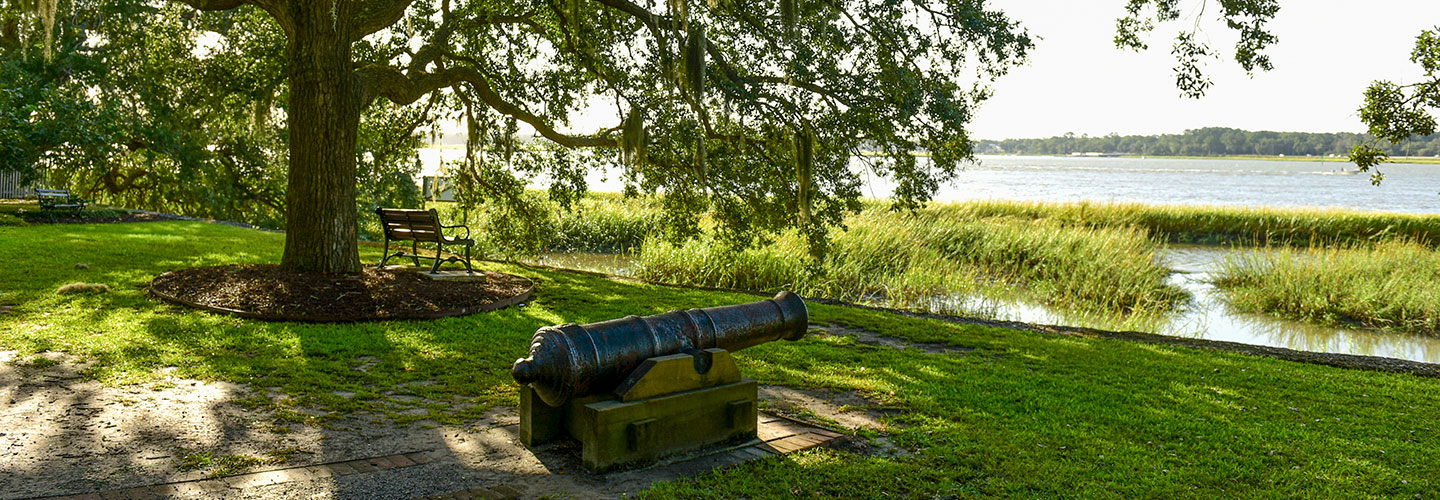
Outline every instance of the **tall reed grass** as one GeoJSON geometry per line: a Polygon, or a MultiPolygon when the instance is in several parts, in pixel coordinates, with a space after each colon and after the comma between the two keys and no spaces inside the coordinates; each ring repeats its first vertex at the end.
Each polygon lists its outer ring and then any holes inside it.
{"type": "MultiPolygon", "coordinates": [[[[536,252],[572,252],[623,253],[635,251],[652,232],[658,232],[662,213],[659,205],[645,199],[626,199],[616,194],[601,193],[588,196],[567,211],[554,203],[542,199],[532,227],[516,227],[521,223],[504,210],[483,204],[468,210],[455,203],[442,202],[427,204],[426,208],[436,209],[444,225],[465,224],[470,228],[477,256],[512,258],[532,257],[536,252]]],[[[363,239],[379,241],[382,236],[377,218],[373,214],[362,213],[360,219],[360,233],[363,239]]],[[[420,245],[427,249],[433,249],[432,245],[420,245]]],[[[543,194],[531,193],[539,198],[543,194]]]]}
{"type": "Polygon", "coordinates": [[[1130,313],[1170,309],[1186,298],[1182,291],[1165,283],[1167,271],[1154,263],[1157,244],[1135,229],[1070,227],[1055,223],[951,219],[938,212],[896,213],[874,206],[847,221],[848,228],[837,234],[829,252],[821,261],[810,258],[800,238],[790,235],[765,246],[735,251],[706,239],[678,246],[657,241],[647,242],[640,254],[636,274],[644,279],[731,288],[762,289],[791,288],[810,295],[859,300],[882,296],[895,305],[919,304],[944,296],[972,293],[982,288],[1022,289],[1030,296],[1057,306],[1130,313]]]}
{"type": "Polygon", "coordinates": [[[1414,242],[1390,241],[1371,246],[1339,248],[1267,249],[1238,254],[1222,264],[1216,283],[1224,290],[1231,305],[1242,311],[1272,313],[1292,318],[1333,324],[1356,323],[1376,327],[1440,334],[1440,252],[1414,242]]]}
{"type": "Polygon", "coordinates": [[[1369,244],[1396,239],[1405,239],[1430,246],[1440,243],[1440,216],[1375,212],[1334,209],[1158,205],[1131,203],[1094,203],[1084,202],[1062,203],[997,201],[978,201],[937,205],[934,209],[949,217],[973,219],[1001,218],[1050,221],[1063,224],[1090,227],[1134,227],[1171,242],[1204,244],[1308,246],[1364,243],[1369,244]]]}

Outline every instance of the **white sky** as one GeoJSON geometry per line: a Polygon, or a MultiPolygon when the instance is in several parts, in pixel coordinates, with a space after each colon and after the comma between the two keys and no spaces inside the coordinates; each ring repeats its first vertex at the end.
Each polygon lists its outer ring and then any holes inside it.
{"type": "MultiPolygon", "coordinates": [[[[1210,0],[1200,37],[1222,56],[1205,64],[1206,74],[1214,84],[1201,99],[1183,98],[1175,86],[1170,45],[1179,24],[1160,26],[1146,38],[1151,49],[1140,53],[1114,48],[1114,21],[1123,14],[1125,0],[993,0],[988,3],[1020,21],[1038,40],[1027,65],[1015,68],[993,85],[994,96],[982,105],[967,128],[975,139],[1050,137],[1072,132],[1079,135],[1180,133],[1187,129],[1216,126],[1255,130],[1318,132],[1365,132],[1357,114],[1364,89],[1376,78],[1409,83],[1420,78],[1420,68],[1408,59],[1419,31],[1440,26],[1440,0],[1282,0],[1279,14],[1267,25],[1280,40],[1267,50],[1275,69],[1248,77],[1232,57],[1236,35],[1216,19],[1217,0],[1210,0]]],[[[619,123],[608,101],[572,116],[571,126],[560,130],[587,132],[619,123]]],[[[1181,0],[1187,14],[1195,12],[1200,0],[1181,0]]],[[[1193,17],[1179,22],[1189,27],[1193,17]]]]}
{"type": "MultiPolygon", "coordinates": [[[[1233,59],[1234,34],[1222,25],[1207,23],[1204,37],[1225,57],[1207,64],[1207,74],[1215,84],[1200,100],[1179,97],[1171,68],[1176,64],[1169,52],[1175,27],[1161,26],[1146,39],[1151,49],[1140,54],[1113,47],[1114,20],[1122,15],[1125,1],[1003,0],[991,2],[1040,37],[1027,66],[1017,68],[994,84],[995,95],[981,107],[969,128],[973,138],[991,139],[1056,136],[1069,132],[1092,135],[1177,133],[1187,129],[1217,125],[1252,130],[1323,132],[1364,132],[1357,114],[1364,88],[1374,79],[1414,82],[1420,75],[1419,67],[1407,60],[1419,31],[1440,25],[1440,0],[1374,0],[1362,2],[1331,0],[1281,0],[1281,10],[1269,26],[1280,41],[1268,50],[1275,68],[1250,79],[1233,59]]],[[[1196,0],[1186,0],[1181,5],[1196,5],[1196,0]]],[[[1212,0],[1209,13],[1218,8],[1212,0]]]]}

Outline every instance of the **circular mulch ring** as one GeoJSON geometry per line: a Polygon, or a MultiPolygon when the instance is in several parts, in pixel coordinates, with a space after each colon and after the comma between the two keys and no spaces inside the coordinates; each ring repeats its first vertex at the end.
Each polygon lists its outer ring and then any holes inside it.
{"type": "Polygon", "coordinates": [[[333,275],[284,271],[276,265],[245,265],[191,268],[164,273],[150,282],[150,293],[169,302],[253,319],[314,322],[338,322],[405,319],[431,319],[492,311],[529,300],[534,283],[522,277],[487,271],[475,271],[485,276],[485,280],[433,280],[416,271],[366,268],[358,275],[333,275]]]}

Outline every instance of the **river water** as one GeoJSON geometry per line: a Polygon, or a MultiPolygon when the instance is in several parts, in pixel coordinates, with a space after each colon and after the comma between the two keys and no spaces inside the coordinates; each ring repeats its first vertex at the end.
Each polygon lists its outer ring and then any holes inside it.
{"type": "MultiPolygon", "coordinates": [[[[977,165],[970,166],[935,196],[937,201],[994,200],[1124,202],[1159,204],[1344,208],[1368,211],[1440,214],[1440,165],[1395,164],[1382,166],[1386,182],[1373,187],[1368,176],[1344,161],[1299,161],[981,156],[977,165]]],[[[1161,253],[1162,264],[1173,270],[1170,281],[1190,292],[1192,301],[1172,316],[1146,322],[1140,329],[1170,335],[1291,348],[1299,350],[1378,356],[1440,363],[1440,338],[1357,328],[1326,327],[1259,314],[1242,314],[1229,309],[1209,278],[1229,252],[1244,251],[1200,246],[1170,246],[1161,253]]],[[[1007,297],[938,297],[934,309],[1003,320],[1115,329],[1114,320],[1061,311],[1007,297]]],[[[555,254],[543,256],[540,263],[626,275],[632,262],[625,256],[585,254],[555,254]]],[[[878,198],[889,196],[892,186],[884,179],[868,175],[865,194],[878,198]]],[[[598,191],[618,190],[620,186],[596,178],[591,189],[598,191]]]]}
{"type": "MultiPolygon", "coordinates": [[[[943,185],[934,198],[938,201],[995,200],[1060,201],[1116,201],[1160,204],[1304,207],[1329,207],[1371,211],[1440,214],[1440,165],[1392,164],[1380,167],[1386,178],[1379,188],[1371,184],[1369,174],[1358,172],[1354,165],[1336,158],[1331,161],[1301,161],[996,156],[981,155],[977,165],[968,166],[950,185],[943,185]]],[[[883,178],[867,174],[867,196],[881,198],[889,196],[894,186],[883,178]]],[[[857,158],[854,162],[858,168],[865,160],[857,158]]]]}

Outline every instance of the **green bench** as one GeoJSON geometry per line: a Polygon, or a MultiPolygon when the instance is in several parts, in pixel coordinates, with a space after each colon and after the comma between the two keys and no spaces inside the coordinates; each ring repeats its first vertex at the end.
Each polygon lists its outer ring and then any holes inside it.
{"type": "Polygon", "coordinates": [[[390,257],[411,258],[416,266],[420,266],[419,259],[433,259],[434,263],[430,272],[434,274],[438,272],[441,264],[447,262],[463,262],[469,274],[475,273],[470,262],[471,249],[474,243],[470,236],[470,229],[464,225],[445,226],[440,223],[436,210],[378,208],[374,211],[379,217],[382,225],[385,241],[384,256],[377,267],[383,268],[390,257]],[[453,256],[446,258],[441,257],[444,245],[462,245],[465,249],[465,255],[463,259],[453,256]],[[393,254],[388,251],[391,240],[396,241],[412,241],[411,253],[407,254],[401,250],[393,254]],[[428,242],[437,244],[436,256],[432,257],[419,254],[417,247],[418,242],[428,242]],[[446,237],[442,233],[442,229],[465,228],[465,236],[461,238],[446,237]]]}
{"type": "Polygon", "coordinates": [[[73,195],[66,189],[44,189],[36,188],[35,191],[40,209],[49,216],[51,223],[55,223],[55,211],[69,211],[74,217],[80,217],[87,204],[86,200],[73,195]]]}

